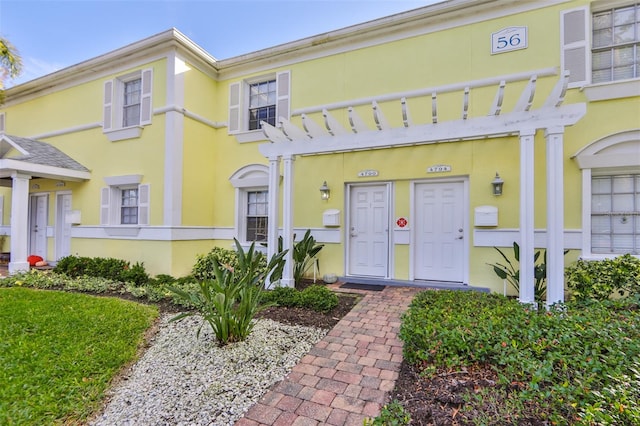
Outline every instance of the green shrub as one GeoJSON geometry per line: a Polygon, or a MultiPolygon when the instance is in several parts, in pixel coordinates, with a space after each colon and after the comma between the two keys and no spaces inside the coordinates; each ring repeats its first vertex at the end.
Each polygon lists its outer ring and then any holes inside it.
{"type": "Polygon", "coordinates": [[[265,290],[264,299],[266,303],[271,303],[283,307],[295,307],[300,306],[300,296],[299,298],[300,291],[294,288],[290,287],[276,287],[270,290],[265,290]]]}
{"type": "Polygon", "coordinates": [[[71,277],[79,277],[84,275],[94,277],[100,277],[116,281],[127,282],[131,282],[137,285],[142,285],[148,281],[149,277],[141,263],[135,263],[132,267],[128,261],[112,258],[67,256],[59,260],[53,271],[65,274],[71,277]]]}
{"type": "Polygon", "coordinates": [[[593,261],[580,260],[566,268],[566,274],[567,284],[573,297],[577,300],[585,300],[589,299],[604,300],[616,294],[621,296],[628,295],[640,294],[640,260],[628,254],[616,258],[593,261]]]}
{"type": "Polygon", "coordinates": [[[592,392],[612,388],[618,379],[633,375],[628,361],[640,358],[640,312],[637,299],[594,301],[587,303],[571,303],[550,311],[537,311],[498,295],[473,292],[426,291],[417,295],[403,318],[399,337],[404,341],[404,356],[407,361],[416,365],[458,369],[476,364],[494,366],[500,379],[499,385],[510,390],[510,395],[523,403],[530,401],[538,407],[543,407],[549,421],[563,423],[568,418],[574,418],[601,399],[592,392]],[[520,384],[516,390],[510,386],[514,383],[520,384]]]}
{"type": "Polygon", "coordinates": [[[264,300],[275,305],[285,307],[300,307],[314,310],[314,311],[327,313],[333,309],[338,305],[338,296],[326,287],[321,285],[311,285],[303,290],[299,290],[289,287],[277,287],[271,290],[265,291],[264,300]]]}
{"type": "Polygon", "coordinates": [[[326,287],[321,285],[311,285],[300,292],[301,306],[312,309],[319,312],[328,312],[335,308],[338,304],[338,296],[326,287]]]}
{"type": "Polygon", "coordinates": [[[123,283],[100,277],[92,277],[86,275],[72,278],[65,274],[56,273],[55,271],[44,271],[32,270],[26,272],[13,275],[0,280],[0,286],[5,287],[25,287],[41,289],[54,289],[69,290],[85,292],[99,293],[121,291],[123,288],[123,283]]]}
{"type": "Polygon", "coordinates": [[[216,262],[219,265],[225,265],[232,269],[237,266],[237,256],[234,250],[218,247],[214,247],[205,255],[198,255],[195,264],[192,269],[192,273],[195,278],[200,281],[214,279],[215,277],[216,262]]]}
{"type": "Polygon", "coordinates": [[[191,292],[174,287],[168,287],[176,296],[195,306],[196,311],[186,312],[174,317],[172,321],[178,320],[185,317],[199,314],[209,323],[219,343],[224,344],[244,340],[252,330],[254,324],[253,319],[257,312],[265,306],[262,301],[264,285],[267,276],[283,262],[285,251],[273,256],[265,268],[261,265],[264,261],[264,255],[256,250],[253,243],[245,254],[239,242],[235,239],[237,262],[235,267],[220,264],[214,256],[211,260],[215,279],[203,280],[198,283],[198,290],[191,292]]]}

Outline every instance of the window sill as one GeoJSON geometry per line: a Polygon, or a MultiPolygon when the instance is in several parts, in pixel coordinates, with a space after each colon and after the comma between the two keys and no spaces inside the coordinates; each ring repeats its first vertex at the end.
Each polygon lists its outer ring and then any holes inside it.
{"type": "Polygon", "coordinates": [[[104,134],[109,138],[110,142],[114,142],[123,140],[130,139],[140,138],[142,133],[143,127],[141,126],[133,126],[130,127],[114,130],[105,131],[104,134]]]}
{"type": "Polygon", "coordinates": [[[236,138],[239,143],[246,143],[262,141],[267,141],[265,134],[262,130],[252,130],[250,131],[245,131],[234,133],[233,134],[236,138]]]}
{"type": "Polygon", "coordinates": [[[588,100],[592,102],[640,96],[640,79],[626,79],[628,80],[623,80],[601,83],[585,86],[583,89],[588,100]]]}
{"type": "MultiPolygon", "coordinates": [[[[580,256],[580,259],[586,261],[600,261],[609,259],[613,259],[624,255],[622,254],[597,254],[589,253],[591,254],[587,254],[580,256]]],[[[630,255],[633,257],[640,259],[640,255],[630,255]]]]}

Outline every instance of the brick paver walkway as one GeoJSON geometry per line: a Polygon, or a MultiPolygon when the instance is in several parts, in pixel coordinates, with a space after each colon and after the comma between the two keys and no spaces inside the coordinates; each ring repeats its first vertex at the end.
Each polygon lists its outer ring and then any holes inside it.
{"type": "MultiPolygon", "coordinates": [[[[378,415],[382,406],[387,402],[388,393],[394,387],[402,359],[402,343],[398,337],[401,316],[418,290],[414,288],[396,287],[387,287],[381,292],[365,291],[363,299],[296,365],[283,381],[276,384],[237,422],[235,426],[278,425],[362,425],[365,418],[372,418],[378,415]]],[[[332,289],[340,291],[335,284],[332,289]]]]}

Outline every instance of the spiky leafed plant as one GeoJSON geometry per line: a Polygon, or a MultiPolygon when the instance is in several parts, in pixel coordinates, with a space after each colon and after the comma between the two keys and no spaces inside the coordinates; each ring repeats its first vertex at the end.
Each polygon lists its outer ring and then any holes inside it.
{"type": "MultiPolygon", "coordinates": [[[[265,278],[283,262],[286,251],[282,251],[273,256],[268,263],[266,270],[261,268],[261,261],[264,255],[254,249],[256,245],[252,244],[246,253],[238,241],[234,240],[236,245],[237,253],[237,264],[235,268],[220,264],[217,259],[213,259],[214,279],[200,281],[198,288],[195,292],[189,292],[173,287],[169,287],[177,296],[195,306],[197,310],[181,313],[170,320],[175,321],[192,315],[201,315],[205,321],[209,323],[217,340],[221,345],[246,339],[254,327],[254,316],[266,306],[262,301],[265,278]]],[[[198,330],[198,337],[201,330],[202,326],[198,330]]]]}

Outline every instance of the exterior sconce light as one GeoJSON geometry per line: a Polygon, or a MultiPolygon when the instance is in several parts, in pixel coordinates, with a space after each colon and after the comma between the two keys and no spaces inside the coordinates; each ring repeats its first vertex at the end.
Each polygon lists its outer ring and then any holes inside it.
{"type": "Polygon", "coordinates": [[[328,186],[326,181],[324,181],[322,185],[319,190],[320,190],[321,195],[321,199],[326,201],[327,200],[330,198],[330,189],[328,186]]]}
{"type": "Polygon", "coordinates": [[[495,177],[491,183],[493,188],[493,195],[498,196],[502,195],[503,191],[503,186],[504,182],[500,177],[497,171],[495,177]]]}

